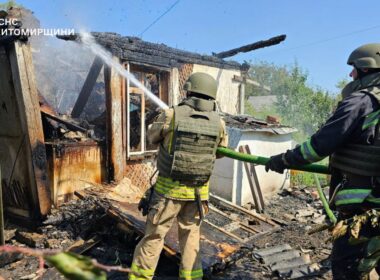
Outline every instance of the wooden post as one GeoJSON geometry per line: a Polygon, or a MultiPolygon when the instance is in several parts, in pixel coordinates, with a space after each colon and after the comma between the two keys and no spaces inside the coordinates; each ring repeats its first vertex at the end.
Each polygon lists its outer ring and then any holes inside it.
{"type": "Polygon", "coordinates": [[[81,114],[90,96],[100,72],[103,66],[103,62],[100,57],[95,57],[95,58],[88,74],[80,93],[74,106],[71,115],[74,118],[78,118],[81,114]]]}
{"type": "MultiPolygon", "coordinates": [[[[122,91],[123,87],[122,77],[113,69],[109,67],[105,67],[104,76],[105,83],[107,120],[106,124],[107,130],[107,149],[109,180],[120,181],[123,177],[123,173],[126,162],[126,152],[123,146],[123,130],[126,129],[123,125],[123,102],[125,102],[122,91]]],[[[113,58],[119,62],[119,58],[113,58]]]]}
{"type": "Polygon", "coordinates": [[[21,125],[22,130],[25,135],[25,153],[23,154],[27,173],[30,193],[27,198],[31,203],[33,217],[37,219],[50,213],[51,202],[45,146],[39,101],[36,83],[34,75],[34,69],[30,45],[16,40],[10,47],[9,58],[15,95],[17,102],[18,111],[20,115],[21,125]]]}
{"type": "Polygon", "coordinates": [[[239,114],[244,114],[245,97],[245,84],[246,83],[242,82],[239,87],[240,105],[239,103],[240,107],[239,114]]]}

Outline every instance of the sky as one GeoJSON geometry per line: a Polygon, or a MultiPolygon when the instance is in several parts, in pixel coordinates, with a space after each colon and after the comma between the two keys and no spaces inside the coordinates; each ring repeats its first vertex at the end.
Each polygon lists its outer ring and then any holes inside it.
{"type": "Polygon", "coordinates": [[[169,46],[209,55],[283,34],[287,35],[286,40],[278,45],[238,55],[227,59],[240,62],[249,61],[254,62],[265,61],[279,65],[289,65],[297,62],[309,75],[309,85],[337,93],[335,85],[344,78],[349,79],[350,66],[346,64],[349,54],[361,44],[380,42],[380,0],[357,1],[351,0],[338,1],[326,0],[206,0],[46,0],[17,0],[16,2],[32,10],[44,28],[83,28],[89,31],[114,32],[128,36],[137,36],[147,41],[165,44],[169,46]]]}

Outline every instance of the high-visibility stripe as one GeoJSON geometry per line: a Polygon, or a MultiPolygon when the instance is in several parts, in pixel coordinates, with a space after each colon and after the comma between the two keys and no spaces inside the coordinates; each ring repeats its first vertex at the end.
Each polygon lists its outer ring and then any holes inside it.
{"type": "MultiPolygon", "coordinates": [[[[178,181],[166,177],[158,176],[155,186],[155,191],[158,193],[170,198],[176,199],[187,200],[195,200],[196,196],[195,195],[195,187],[189,186],[182,184],[178,181]]],[[[201,200],[208,200],[209,196],[209,182],[204,185],[196,188],[198,188],[201,200]]]]}
{"type": "Polygon", "coordinates": [[[366,116],[363,124],[362,127],[363,130],[369,128],[369,127],[377,125],[379,121],[380,111],[380,110],[373,112],[369,114],[366,116]]]}
{"type": "Polygon", "coordinates": [[[370,194],[371,193],[371,189],[346,189],[338,192],[335,199],[335,205],[340,206],[340,205],[357,204],[363,203],[370,194]]]}
{"type": "Polygon", "coordinates": [[[131,268],[131,273],[129,273],[129,280],[135,280],[152,279],[154,274],[154,270],[152,269],[143,269],[139,267],[134,263],[132,263],[131,268]]]}
{"type": "Polygon", "coordinates": [[[301,153],[303,157],[303,158],[309,162],[313,162],[318,161],[324,158],[324,157],[318,155],[314,148],[313,148],[311,144],[311,140],[309,138],[309,140],[301,144],[301,153]]]}
{"type": "Polygon", "coordinates": [[[371,203],[380,204],[380,197],[374,197],[371,193],[365,200],[371,203]]]}
{"type": "Polygon", "coordinates": [[[180,270],[179,273],[179,277],[182,279],[190,280],[191,279],[202,278],[203,276],[203,270],[201,269],[197,269],[199,270],[190,270],[192,271],[184,270],[180,270]]]}

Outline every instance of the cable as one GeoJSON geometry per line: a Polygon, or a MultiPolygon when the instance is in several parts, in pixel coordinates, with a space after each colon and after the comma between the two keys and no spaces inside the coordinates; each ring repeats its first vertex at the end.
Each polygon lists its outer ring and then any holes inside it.
{"type": "Polygon", "coordinates": [[[374,26],[362,29],[336,36],[312,42],[297,46],[289,48],[281,49],[271,52],[270,53],[280,52],[285,51],[289,51],[301,48],[315,45],[338,39],[345,37],[347,37],[355,34],[360,33],[374,29],[379,28],[380,28],[380,25],[375,25],[377,26],[374,26]]]}
{"type": "Polygon", "coordinates": [[[167,10],[156,19],[148,26],[137,36],[141,38],[142,38],[142,35],[148,30],[164,16],[174,8],[181,0],[178,0],[172,4],[167,10]]]}

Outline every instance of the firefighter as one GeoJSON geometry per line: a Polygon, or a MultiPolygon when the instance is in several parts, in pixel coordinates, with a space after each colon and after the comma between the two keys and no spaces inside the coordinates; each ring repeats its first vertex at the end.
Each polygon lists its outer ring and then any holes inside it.
{"type": "MultiPolygon", "coordinates": [[[[303,165],[318,161],[330,155],[330,166],[332,173],[330,185],[330,202],[339,214],[339,219],[344,220],[362,214],[371,209],[380,208],[380,136],[379,131],[380,103],[380,43],[362,45],[353,51],[346,62],[354,68],[350,74],[353,80],[342,91],[343,98],[333,115],[326,122],[310,139],[294,149],[278,155],[272,156],[266,166],[266,171],[271,170],[281,173],[290,166],[295,166],[303,165]]],[[[348,231],[344,236],[339,238],[333,242],[333,248],[331,258],[333,275],[334,279],[369,279],[367,274],[358,271],[359,261],[364,257],[366,243],[355,245],[349,242],[350,235],[348,231]]],[[[365,225],[360,232],[360,236],[369,238],[380,235],[379,230],[375,227],[365,225]]]]}
{"type": "Polygon", "coordinates": [[[129,279],[152,279],[163,247],[165,236],[171,227],[173,222],[177,217],[179,243],[181,254],[181,260],[179,274],[180,279],[202,279],[203,275],[200,252],[200,226],[204,215],[208,210],[207,202],[209,197],[209,180],[216,157],[216,150],[218,146],[227,146],[227,136],[224,122],[219,116],[216,105],[217,82],[213,77],[205,73],[194,73],[189,78],[184,87],[187,92],[187,97],[178,105],[163,111],[148,129],[147,137],[149,142],[159,144],[159,150],[157,160],[158,177],[153,189],[140,201],[139,206],[147,216],[145,235],[138,244],[135,250],[129,279]]]}

